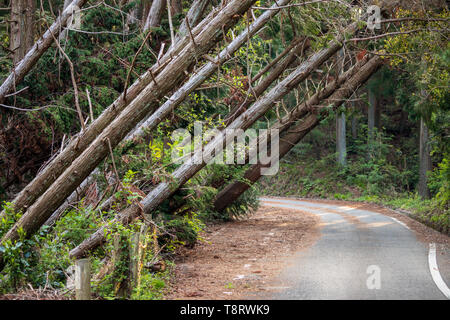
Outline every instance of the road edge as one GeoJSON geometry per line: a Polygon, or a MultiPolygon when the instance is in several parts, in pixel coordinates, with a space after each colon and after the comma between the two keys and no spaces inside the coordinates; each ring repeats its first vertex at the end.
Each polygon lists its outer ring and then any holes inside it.
{"type": "Polygon", "coordinates": [[[434,243],[430,243],[429,246],[429,252],[428,256],[429,268],[431,274],[434,282],[438,288],[444,295],[448,299],[450,300],[450,290],[443,279],[439,271],[439,270],[436,257],[436,244],[434,243]]]}

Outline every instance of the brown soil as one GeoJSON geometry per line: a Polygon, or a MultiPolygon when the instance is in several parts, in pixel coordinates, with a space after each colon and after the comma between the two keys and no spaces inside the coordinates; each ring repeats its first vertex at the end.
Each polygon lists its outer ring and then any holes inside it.
{"type": "Polygon", "coordinates": [[[311,214],[297,210],[292,210],[268,207],[263,207],[247,220],[216,224],[208,227],[203,236],[205,240],[192,249],[183,248],[177,258],[172,289],[165,299],[206,299],[210,300],[219,299],[242,299],[254,293],[272,290],[270,283],[287,264],[288,258],[292,256],[297,252],[312,245],[319,237],[319,218],[311,214]]]}
{"type": "MultiPolygon", "coordinates": [[[[243,299],[260,295],[277,289],[274,285],[273,281],[282,269],[288,266],[291,257],[297,252],[313,245],[320,235],[320,219],[312,214],[298,210],[284,209],[272,207],[263,207],[247,220],[220,224],[209,226],[203,236],[205,241],[191,249],[185,248],[179,253],[174,274],[174,282],[170,293],[165,299],[243,299]]],[[[449,237],[403,214],[382,206],[371,204],[347,201],[301,199],[305,201],[343,206],[372,211],[394,218],[406,224],[415,234],[419,241],[427,243],[436,242],[438,246],[448,249],[450,244],[449,237]]],[[[362,228],[370,226],[363,223],[356,218],[342,213],[343,217],[362,228]]],[[[449,258],[443,249],[438,259],[449,258]]]]}

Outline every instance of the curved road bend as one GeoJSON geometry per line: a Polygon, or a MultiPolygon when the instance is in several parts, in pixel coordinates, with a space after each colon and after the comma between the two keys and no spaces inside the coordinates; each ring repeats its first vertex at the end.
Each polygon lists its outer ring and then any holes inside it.
{"type": "MultiPolygon", "coordinates": [[[[336,205],[306,201],[274,198],[261,198],[262,205],[301,210],[320,216],[321,220],[320,238],[313,246],[296,254],[290,266],[283,270],[278,280],[284,284],[279,291],[264,294],[263,299],[334,299],[450,299],[450,266],[449,260],[439,260],[434,266],[433,245],[418,241],[414,233],[403,223],[393,218],[374,212],[336,205]]],[[[447,247],[447,255],[450,253],[447,247]]]]}

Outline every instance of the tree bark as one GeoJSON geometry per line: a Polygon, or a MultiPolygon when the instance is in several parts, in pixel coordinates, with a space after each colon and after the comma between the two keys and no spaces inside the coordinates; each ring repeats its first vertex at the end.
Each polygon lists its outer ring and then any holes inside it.
{"type": "MultiPolygon", "coordinates": [[[[339,35],[337,39],[330,42],[327,47],[314,54],[297,68],[288,76],[271,90],[263,97],[253,104],[253,106],[246,111],[229,125],[226,129],[240,129],[245,130],[268,111],[273,105],[277,101],[293,90],[298,84],[304,80],[315,70],[339,50],[342,46],[343,35],[339,35]]],[[[203,162],[201,153],[197,153],[172,173],[172,180],[169,182],[161,182],[141,201],[140,205],[132,205],[119,214],[115,219],[121,223],[126,224],[132,221],[141,214],[142,209],[145,215],[151,212],[166,199],[172,195],[176,190],[190,179],[194,175],[206,165],[203,162]]],[[[90,237],[70,252],[70,257],[80,257],[104,242],[107,226],[103,226],[90,237]]],[[[234,140],[234,136],[227,136],[222,132],[216,136],[214,140],[207,144],[204,149],[204,154],[212,154],[217,147],[227,145],[234,140]]],[[[357,29],[357,25],[355,22],[347,29],[345,34],[353,34],[357,29]]]]}
{"type": "Polygon", "coordinates": [[[24,214],[4,237],[2,241],[9,239],[14,240],[18,238],[18,230],[22,229],[28,237],[36,232],[49,217],[109,153],[109,142],[113,148],[119,143],[134,126],[146,116],[152,105],[148,102],[154,102],[163,97],[186,77],[185,71],[193,64],[195,64],[197,58],[210,50],[221,37],[224,31],[236,23],[240,16],[248,10],[255,0],[233,0],[217,14],[218,15],[204,27],[195,39],[195,43],[190,42],[182,51],[169,62],[163,73],[157,75],[153,81],[130,103],[106,129],[102,131],[78,158],[74,160],[70,167],[59,176],[52,185],[24,214]]]}
{"type": "Polygon", "coordinates": [[[419,158],[420,161],[419,166],[419,181],[418,188],[419,196],[423,199],[430,199],[431,197],[430,191],[427,184],[428,180],[427,176],[428,172],[432,170],[432,163],[430,154],[429,137],[429,131],[422,117],[420,123],[420,135],[419,158]]]}
{"type": "MultiPolygon", "coordinates": [[[[7,94],[11,93],[18,84],[22,81],[25,76],[34,66],[46,50],[53,44],[54,40],[52,34],[56,37],[58,37],[62,29],[66,26],[69,19],[72,16],[70,8],[67,9],[60,16],[44,34],[27,53],[23,59],[15,65],[14,69],[4,81],[0,88],[0,103],[3,103],[7,94]]],[[[76,6],[80,8],[88,1],[86,0],[74,0],[71,6],[76,6]]],[[[11,2],[15,4],[15,0],[11,2]]]]}
{"type": "Polygon", "coordinates": [[[138,8],[138,17],[141,21],[140,26],[142,30],[144,29],[147,19],[152,3],[152,1],[150,0],[142,0],[138,8]]]}
{"type": "MultiPolygon", "coordinates": [[[[346,145],[346,117],[344,112],[336,114],[336,144],[337,160],[338,164],[342,166],[346,166],[347,161],[346,156],[347,156],[346,145]]],[[[345,60],[344,50],[342,49],[339,53],[339,59],[341,60],[339,69],[339,73],[344,72],[345,60]]]]}
{"type": "MultiPolygon", "coordinates": [[[[189,24],[190,28],[192,28],[197,25],[197,24],[201,19],[205,12],[206,8],[211,1],[209,0],[195,0],[191,6],[186,16],[187,20],[189,24]]],[[[180,38],[181,38],[187,35],[188,33],[188,27],[186,23],[186,18],[180,26],[177,34],[175,38],[176,43],[180,38]]]]}
{"type": "MultiPolygon", "coordinates": [[[[284,156],[311,131],[320,124],[320,120],[318,113],[326,108],[331,104],[335,108],[339,107],[347,99],[376,72],[382,64],[382,60],[378,57],[374,57],[367,63],[363,66],[347,81],[339,89],[335,88],[333,94],[329,97],[327,101],[321,103],[317,101],[318,95],[304,105],[307,106],[315,105],[314,112],[300,112],[296,114],[295,119],[297,120],[302,117],[307,116],[302,123],[290,122],[290,126],[283,128],[279,132],[286,132],[280,140],[279,149],[279,159],[284,156]]],[[[250,188],[251,184],[255,183],[261,176],[262,164],[255,164],[250,167],[244,175],[244,179],[249,182],[235,181],[224,188],[216,197],[214,204],[215,210],[222,211],[233,202],[238,199],[240,195],[250,188]]],[[[273,128],[280,127],[275,125],[273,128]]]]}
{"type": "Polygon", "coordinates": [[[170,0],[171,6],[171,11],[173,15],[177,15],[182,13],[183,9],[182,2],[182,0],[170,0]]]}
{"type": "Polygon", "coordinates": [[[167,0],[153,0],[152,5],[149,11],[144,28],[144,32],[148,31],[151,28],[159,27],[162,19],[163,14],[164,14],[167,2],[167,0]]]}
{"type": "Polygon", "coordinates": [[[10,44],[10,50],[13,51],[13,62],[15,66],[23,59],[28,51],[32,46],[34,42],[34,16],[36,7],[35,0],[17,0],[11,2],[11,21],[10,44]]]}
{"type": "MultiPolygon", "coordinates": [[[[156,84],[153,79],[166,69],[169,63],[183,51],[185,55],[194,56],[192,41],[189,36],[186,36],[180,40],[148,71],[137,80],[127,91],[121,95],[91,124],[79,135],[72,139],[68,146],[39,173],[16,197],[12,202],[16,211],[24,211],[36,201],[51,185],[94,140],[127,106],[129,102],[133,100],[148,86],[156,84]]],[[[206,36],[204,31],[208,26],[211,31],[211,29],[217,27],[217,20],[226,22],[227,17],[225,11],[221,11],[213,10],[197,27],[192,30],[193,36],[197,38],[201,33],[204,38],[206,36]]],[[[145,104],[151,104],[146,110],[151,110],[156,107],[156,102],[159,98],[151,94],[147,94],[141,101],[145,104]]],[[[220,34],[217,30],[213,32],[216,42],[220,34]]],[[[1,212],[0,218],[4,216],[5,212],[1,212]]],[[[158,92],[160,98],[165,95],[158,92]]],[[[161,81],[166,85],[170,84],[165,81],[161,81]]],[[[147,93],[151,93],[152,91],[147,90],[147,93]]],[[[80,0],[75,0],[80,4],[80,0]]]]}
{"type": "MultiPolygon", "coordinates": [[[[241,112],[236,112],[235,116],[239,115],[246,110],[247,107],[253,103],[255,99],[259,98],[268,87],[282,75],[284,71],[298,59],[303,53],[303,52],[309,48],[309,41],[302,41],[299,39],[295,39],[289,47],[291,52],[284,60],[279,63],[272,65],[273,69],[268,76],[255,87],[253,89],[254,96],[248,99],[248,101],[241,105],[241,112]]],[[[126,145],[138,138],[143,136],[149,129],[144,121],[130,134],[124,139],[123,144],[126,145]]],[[[276,59],[279,62],[288,52],[283,51],[276,59]]],[[[109,206],[112,199],[110,198],[101,206],[109,206]]],[[[265,69],[266,73],[269,69],[265,69]]],[[[168,99],[173,101],[173,98],[168,99]]]]}
{"type": "Polygon", "coordinates": [[[336,141],[337,157],[338,163],[342,166],[346,166],[347,162],[346,139],[346,117],[345,113],[341,113],[336,115],[336,141]]]}
{"type": "MultiPolygon", "coordinates": [[[[69,31],[65,29],[63,30],[62,30],[60,35],[59,38],[60,42],[66,40],[68,32],[69,31]]],[[[64,0],[63,9],[64,12],[70,4],[71,4],[72,0],[64,0]]]]}
{"type": "MultiPolygon", "coordinates": [[[[356,140],[358,135],[358,118],[354,115],[352,118],[351,125],[352,140],[356,140]]],[[[355,105],[354,102],[353,105],[355,105]]]]}
{"type": "Polygon", "coordinates": [[[374,129],[376,126],[376,118],[377,110],[379,107],[379,100],[377,94],[374,90],[373,88],[369,90],[369,97],[368,118],[368,137],[369,143],[373,143],[374,135],[374,129]]]}

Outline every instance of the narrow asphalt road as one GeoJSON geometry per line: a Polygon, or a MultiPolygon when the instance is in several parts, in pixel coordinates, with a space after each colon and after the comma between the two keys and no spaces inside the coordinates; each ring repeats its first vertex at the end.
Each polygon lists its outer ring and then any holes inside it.
{"type": "Polygon", "coordinates": [[[261,198],[262,205],[305,211],[320,216],[321,220],[320,238],[313,246],[296,254],[287,268],[282,271],[278,280],[282,289],[269,294],[264,299],[357,299],[450,299],[450,292],[448,288],[450,277],[448,261],[436,259],[433,252],[434,245],[419,241],[413,231],[400,221],[379,213],[342,206],[298,200],[271,198],[261,198]]]}

